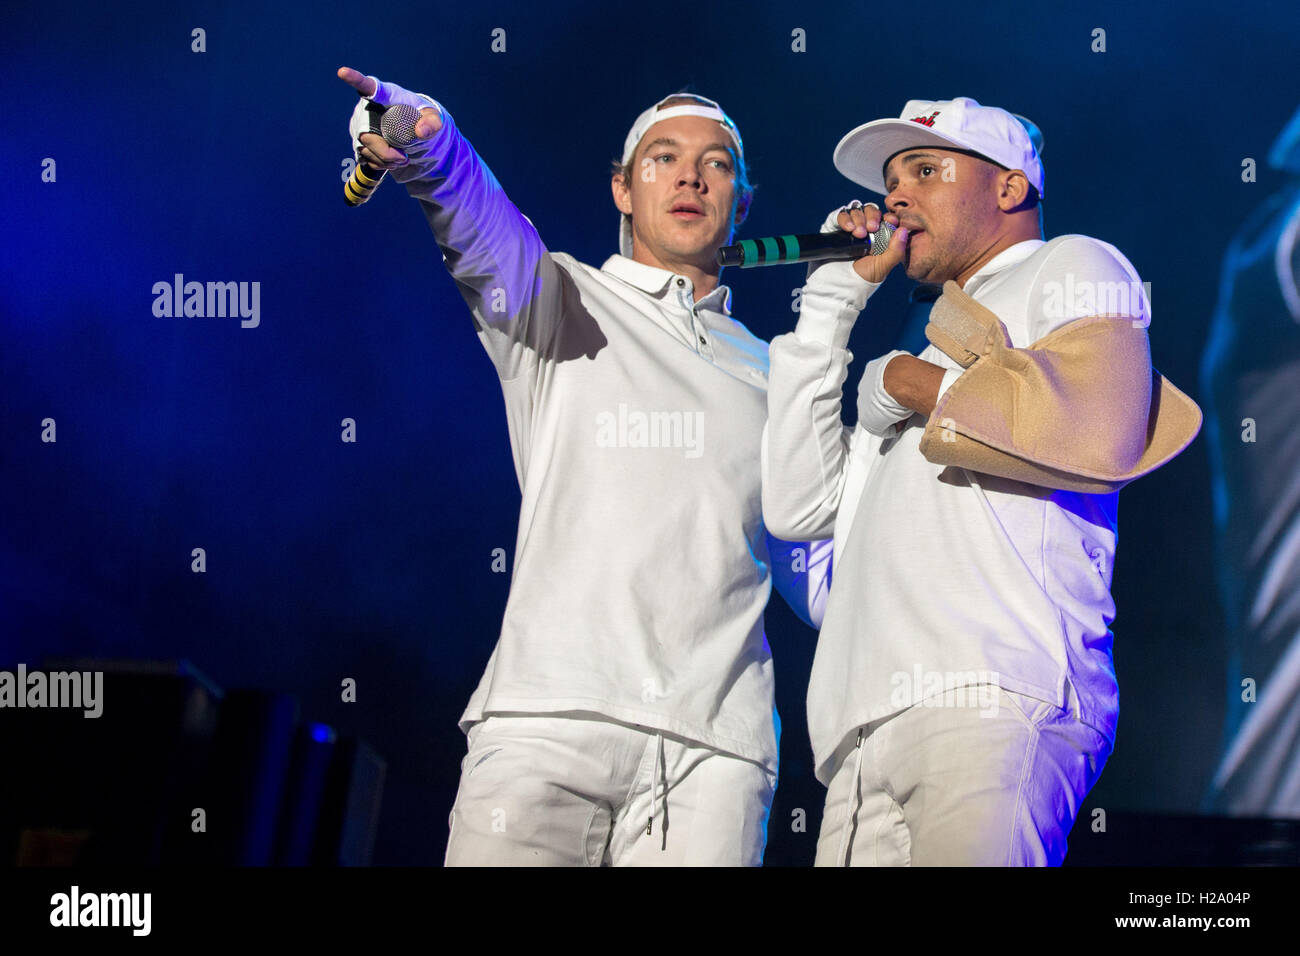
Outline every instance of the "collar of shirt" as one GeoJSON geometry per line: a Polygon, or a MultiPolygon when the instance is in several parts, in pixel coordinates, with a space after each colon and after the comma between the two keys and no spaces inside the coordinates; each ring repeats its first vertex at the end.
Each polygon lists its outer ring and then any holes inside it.
{"type": "MultiPolygon", "coordinates": [[[[689,280],[670,271],[640,263],[618,254],[609,257],[601,267],[601,271],[606,272],[651,295],[659,295],[674,278],[689,280]]],[[[712,292],[695,302],[697,308],[702,307],[730,317],[731,292],[728,286],[719,284],[712,292]]]]}
{"type": "Polygon", "coordinates": [[[973,296],[976,290],[996,274],[1024,261],[1046,242],[1041,239],[1031,239],[1017,243],[1005,249],[993,257],[968,279],[963,287],[963,291],[973,296]]]}

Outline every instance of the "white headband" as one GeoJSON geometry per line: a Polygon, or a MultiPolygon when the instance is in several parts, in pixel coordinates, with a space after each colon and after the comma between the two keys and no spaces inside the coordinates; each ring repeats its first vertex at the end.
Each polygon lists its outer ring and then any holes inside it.
{"type": "MultiPolygon", "coordinates": [[[[657,104],[642,113],[634,123],[625,140],[622,162],[625,166],[631,160],[640,141],[652,126],[661,121],[682,116],[697,116],[715,120],[721,125],[728,134],[736,148],[739,160],[743,163],[743,146],[739,132],[735,125],[718,106],[676,105],[660,110],[657,104]]],[[[679,96],[689,94],[673,94],[679,96]]]]}

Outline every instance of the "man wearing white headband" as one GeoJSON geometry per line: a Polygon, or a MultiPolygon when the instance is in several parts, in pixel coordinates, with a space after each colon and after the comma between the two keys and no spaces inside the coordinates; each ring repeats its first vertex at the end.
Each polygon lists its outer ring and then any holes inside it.
{"type": "Polygon", "coordinates": [[[816,857],[819,865],[1037,865],[1061,863],[1075,816],[1112,750],[1118,707],[1109,625],[1116,611],[1110,593],[1119,487],[1170,459],[1193,439],[1201,417],[1193,402],[1151,370],[1146,333],[1150,304],[1132,266],[1114,246],[1085,236],[1041,237],[1044,168],[1027,130],[1012,114],[965,99],[908,102],[899,118],[870,122],[844,136],[833,156],[840,173],[885,197],[887,212],[857,203],[831,214],[823,229],[873,233],[884,220],[898,228],[885,255],[816,267],[803,290],[797,329],[774,339],[763,464],[764,515],[774,534],[820,537],[833,532],[835,577],[809,683],[808,714],[818,779],[829,788],[816,857]],[[868,363],[860,385],[856,427],[841,425],[841,389],[852,354],[847,349],[851,327],[870,296],[900,261],[910,279],[944,286],[924,333],[931,344],[916,356],[898,350],[868,363]]]}
{"type": "Polygon", "coordinates": [[[338,74],[362,95],[350,127],[358,159],[389,171],[419,202],[501,380],[522,503],[510,592],[496,648],[459,724],[469,737],[445,855],[448,865],[759,864],[777,775],[778,738],[772,668],[762,617],[773,580],[808,623],[820,621],[830,546],[797,550],[767,535],[760,515],[759,448],[766,412],[767,346],[730,315],[730,291],[719,283],[716,249],[729,241],[750,200],[740,133],[715,102],[687,94],[670,97],[642,113],[629,134],[611,189],[621,219],[620,250],[598,269],[546,248],[439,103],[343,67],[338,74]],[[383,106],[405,102],[421,110],[414,145],[398,152],[370,131],[366,99],[383,106]]]}

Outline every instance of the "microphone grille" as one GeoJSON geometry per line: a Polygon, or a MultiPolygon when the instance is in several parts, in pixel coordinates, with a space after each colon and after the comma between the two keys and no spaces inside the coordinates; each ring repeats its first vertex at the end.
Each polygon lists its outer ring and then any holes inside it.
{"type": "Polygon", "coordinates": [[[415,129],[420,116],[419,110],[408,104],[399,103],[392,106],[383,113],[380,120],[380,133],[388,144],[398,149],[410,146],[415,140],[415,129]]]}
{"type": "Polygon", "coordinates": [[[874,256],[883,254],[887,249],[890,239],[895,229],[892,225],[887,222],[882,221],[879,230],[872,235],[871,246],[868,254],[874,256]]]}

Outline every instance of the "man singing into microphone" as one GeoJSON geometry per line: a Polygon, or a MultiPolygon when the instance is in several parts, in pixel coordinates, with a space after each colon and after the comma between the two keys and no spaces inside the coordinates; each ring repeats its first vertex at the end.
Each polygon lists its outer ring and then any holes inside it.
{"type": "Polygon", "coordinates": [[[802,555],[766,535],[761,516],[759,449],[766,412],[767,346],[730,316],[730,295],[714,258],[752,201],[739,130],[714,101],[692,95],[672,95],[641,113],[630,130],[610,187],[621,218],[620,251],[598,269],[547,249],[438,102],[343,67],[338,76],[380,107],[404,102],[421,110],[414,145],[399,153],[371,131],[365,99],[355,109],[350,130],[359,161],[388,171],[419,202],[501,380],[522,502],[512,582],[498,643],[459,724],[469,735],[446,855],[447,864],[617,865],[646,864],[758,865],[762,858],[779,757],[771,656],[762,624],[772,579],[810,624],[819,622],[830,543],[802,555]]]}
{"type": "MultiPolygon", "coordinates": [[[[1199,408],[1151,370],[1147,334],[1149,304],[1135,270],[1114,246],[1079,234],[1042,239],[1043,167],[1025,129],[1009,112],[960,99],[908,102],[899,118],[870,122],[844,136],[833,159],[844,176],[886,197],[884,220],[900,228],[885,255],[818,266],[809,277],[796,330],[773,340],[763,475],[764,518],[777,536],[834,536],[835,589],[829,598],[810,680],[808,714],[818,779],[829,788],[817,852],[818,865],[1059,865],[1075,815],[1112,750],[1118,709],[1110,631],[1118,488],[1181,452],[1199,429],[1199,408]],[[851,327],[869,297],[899,261],[910,279],[944,286],[925,331],[931,344],[918,356],[894,351],[867,364],[860,386],[856,427],[841,426],[841,399],[851,327]]],[[[826,223],[861,235],[880,227],[880,209],[854,203],[826,223]]]]}

